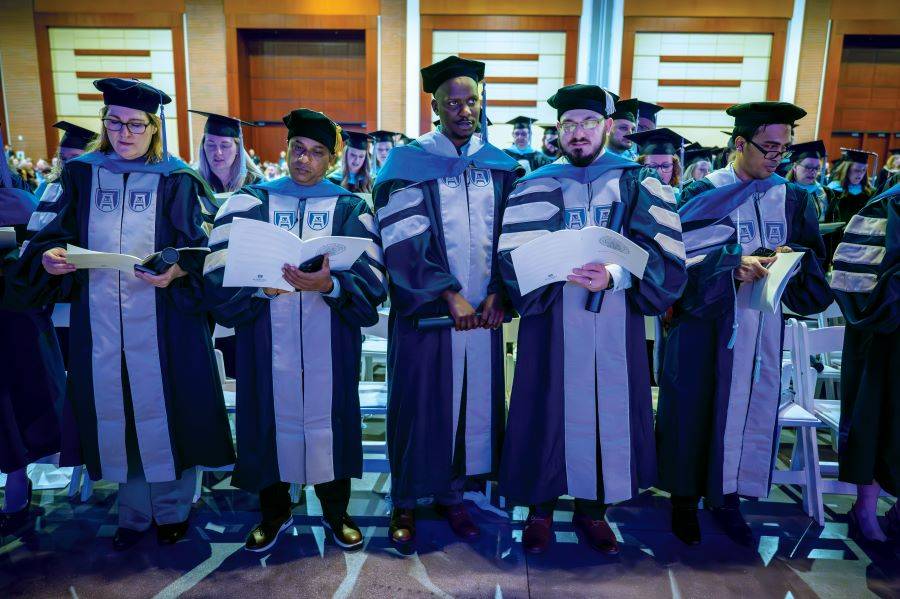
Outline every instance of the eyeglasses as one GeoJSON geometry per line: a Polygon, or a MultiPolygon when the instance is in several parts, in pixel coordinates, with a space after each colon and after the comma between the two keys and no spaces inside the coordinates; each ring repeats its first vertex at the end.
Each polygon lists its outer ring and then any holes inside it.
{"type": "Polygon", "coordinates": [[[117,119],[105,118],[103,121],[105,126],[108,131],[118,132],[122,130],[123,126],[127,127],[128,131],[133,134],[143,134],[150,123],[147,123],[135,121],[123,122],[117,119]]]}
{"type": "Polygon", "coordinates": [[[586,131],[592,130],[598,127],[602,122],[598,119],[591,118],[580,122],[575,122],[569,121],[563,122],[558,125],[559,129],[568,134],[574,133],[580,126],[586,131]]]}
{"type": "Polygon", "coordinates": [[[806,166],[801,163],[799,163],[796,165],[800,167],[804,170],[811,173],[817,173],[821,171],[821,166],[817,166],[811,167],[806,166]]]}
{"type": "Polygon", "coordinates": [[[644,167],[667,173],[673,170],[674,166],[674,163],[657,164],[653,163],[644,163],[644,167]]]}
{"type": "Polygon", "coordinates": [[[766,160],[775,160],[781,158],[782,156],[789,157],[791,153],[791,150],[789,146],[781,150],[767,150],[761,146],[749,139],[747,141],[761,153],[763,154],[766,160]]]}

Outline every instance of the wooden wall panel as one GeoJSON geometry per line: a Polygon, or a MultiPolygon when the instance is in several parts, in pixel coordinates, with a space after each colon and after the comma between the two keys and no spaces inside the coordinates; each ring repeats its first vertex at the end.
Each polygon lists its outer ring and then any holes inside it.
{"type": "MultiPolygon", "coordinates": [[[[34,11],[42,13],[73,13],[77,14],[98,13],[110,15],[137,14],[144,14],[148,7],[149,3],[141,2],[134,3],[130,5],[119,0],[34,0],[34,11]]],[[[183,13],[185,9],[185,0],[153,0],[151,12],[172,13],[183,13]]]]}
{"type": "MultiPolygon", "coordinates": [[[[421,18],[420,53],[420,61],[423,66],[431,64],[433,55],[433,40],[435,31],[557,31],[565,33],[566,39],[565,60],[563,74],[564,85],[575,84],[577,65],[579,18],[568,16],[515,16],[511,15],[497,16],[471,16],[456,13],[452,15],[432,16],[423,14],[421,18]]],[[[420,133],[430,130],[433,117],[430,102],[431,96],[420,91],[420,133]]],[[[503,106],[498,101],[494,101],[494,105],[503,106]]]]}
{"type": "Polygon", "coordinates": [[[330,0],[326,1],[318,0],[267,0],[262,6],[258,0],[224,0],[224,8],[226,15],[255,15],[263,12],[273,14],[298,15],[324,15],[328,16],[341,15],[357,15],[376,16],[380,14],[380,0],[330,0]]]}
{"type": "MultiPolygon", "coordinates": [[[[49,27],[124,28],[148,29],[152,28],[169,29],[172,33],[175,86],[175,108],[178,125],[178,144],[181,152],[189,152],[190,146],[188,125],[186,71],[186,55],[182,14],[172,12],[156,12],[136,14],[126,13],[99,13],[87,11],[81,12],[35,13],[34,17],[38,59],[38,70],[40,74],[45,135],[48,152],[52,152],[59,142],[59,132],[51,126],[57,120],[49,38],[49,27]]],[[[170,8],[176,4],[163,2],[162,6],[170,8]]],[[[79,6],[77,2],[68,4],[79,6]]]]}
{"type": "Polygon", "coordinates": [[[780,0],[755,0],[751,2],[722,2],[718,0],[671,0],[661,3],[647,2],[643,0],[625,0],[624,7],[624,17],[661,17],[666,18],[676,15],[691,17],[714,18],[718,17],[735,18],[777,18],[790,19],[793,12],[793,3],[780,0]]]}
{"type": "Polygon", "coordinates": [[[553,2],[548,2],[544,0],[469,0],[462,2],[455,0],[420,0],[420,15],[509,15],[520,16],[535,15],[558,16],[581,16],[582,0],[557,0],[553,2]]]}

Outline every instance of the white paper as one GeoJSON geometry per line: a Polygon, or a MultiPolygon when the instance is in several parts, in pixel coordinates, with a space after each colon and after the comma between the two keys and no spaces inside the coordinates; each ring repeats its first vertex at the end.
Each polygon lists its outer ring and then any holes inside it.
{"type": "Polygon", "coordinates": [[[134,256],[114,253],[100,252],[90,250],[73,245],[68,244],[66,248],[67,255],[66,258],[67,262],[74,265],[79,269],[94,268],[116,269],[124,273],[134,274],[134,266],[141,263],[142,260],[134,256]]]}
{"type": "Polygon", "coordinates": [[[0,249],[9,249],[17,246],[16,236],[14,227],[0,227],[0,249]]]}
{"type": "Polygon", "coordinates": [[[574,268],[580,268],[587,263],[617,264],[641,280],[650,254],[645,250],[619,233],[603,227],[590,226],[579,230],[565,229],[543,235],[513,250],[511,255],[521,293],[526,294],[544,285],[566,280],[574,268]]]}
{"type": "Polygon", "coordinates": [[[298,265],[321,254],[328,254],[331,271],[348,270],[373,242],[366,238],[335,236],[326,236],[303,241],[285,229],[266,222],[237,217],[233,219],[228,246],[228,253],[223,280],[223,287],[268,287],[291,291],[295,289],[281,276],[284,263],[298,265]]]}
{"type": "Polygon", "coordinates": [[[768,273],[764,278],[754,281],[751,291],[749,306],[752,309],[764,312],[774,313],[781,302],[781,297],[787,284],[792,276],[799,270],[801,260],[805,252],[790,252],[788,253],[778,253],[775,260],[767,267],[768,273]]]}

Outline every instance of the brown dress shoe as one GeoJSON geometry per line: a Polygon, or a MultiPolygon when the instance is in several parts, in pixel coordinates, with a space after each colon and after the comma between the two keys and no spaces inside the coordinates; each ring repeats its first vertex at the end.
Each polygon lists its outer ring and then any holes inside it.
{"type": "Polygon", "coordinates": [[[459,537],[467,541],[472,541],[480,537],[480,530],[471,517],[467,509],[462,502],[452,506],[436,505],[436,511],[447,519],[453,532],[459,537]]]}
{"type": "Polygon", "coordinates": [[[344,549],[349,550],[353,550],[362,547],[363,543],[363,537],[359,528],[346,512],[337,516],[321,518],[323,525],[332,532],[335,542],[344,549]]]}
{"type": "Polygon", "coordinates": [[[540,554],[546,551],[552,539],[552,514],[543,516],[533,513],[528,516],[522,537],[523,548],[527,552],[533,554],[540,554]]]}
{"type": "Polygon", "coordinates": [[[392,511],[389,529],[389,534],[391,541],[397,544],[405,545],[411,543],[415,537],[415,512],[411,509],[399,508],[395,507],[392,511]]]}
{"type": "Polygon", "coordinates": [[[576,530],[580,531],[590,546],[594,549],[607,555],[616,555],[619,551],[618,543],[612,530],[605,520],[594,520],[585,515],[576,513],[573,518],[573,522],[575,526],[576,530]]]}

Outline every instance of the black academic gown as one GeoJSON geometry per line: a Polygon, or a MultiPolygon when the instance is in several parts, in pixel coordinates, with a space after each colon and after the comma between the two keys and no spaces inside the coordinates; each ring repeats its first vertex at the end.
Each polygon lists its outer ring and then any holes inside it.
{"type": "Polygon", "coordinates": [[[878,483],[895,497],[900,491],[900,227],[900,184],[877,197],[850,220],[835,254],[831,285],[837,300],[847,321],[841,363],[841,411],[839,449],[839,480],[857,484],[878,483]]]}
{"type": "Polygon", "coordinates": [[[195,466],[220,467],[234,462],[232,441],[206,317],[202,309],[202,283],[201,262],[179,263],[189,273],[164,289],[154,288],[133,276],[110,269],[81,270],[61,276],[49,275],[40,262],[44,251],[72,244],[89,249],[143,256],[168,247],[197,247],[206,244],[198,195],[205,194],[205,187],[195,173],[174,158],[164,166],[118,160],[93,152],[67,163],[60,179],[62,191],[45,226],[32,239],[8,280],[8,296],[18,306],[40,306],[59,301],[71,301],[70,365],[66,393],[75,411],[84,461],[92,478],[123,482],[141,471],[148,482],[165,482],[179,478],[182,471],[195,466]]]}

